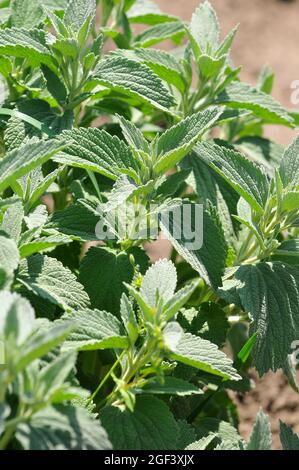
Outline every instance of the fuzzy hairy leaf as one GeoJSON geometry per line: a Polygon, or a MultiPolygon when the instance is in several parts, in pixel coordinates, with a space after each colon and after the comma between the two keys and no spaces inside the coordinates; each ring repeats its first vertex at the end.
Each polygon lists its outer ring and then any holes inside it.
{"type": "Polygon", "coordinates": [[[107,450],[111,449],[111,445],[108,439],[107,434],[98,420],[91,418],[87,410],[79,407],[73,407],[69,405],[61,405],[54,407],[48,407],[34,414],[28,423],[18,425],[16,433],[16,437],[24,449],[29,450],[107,450]]]}
{"type": "Polygon", "coordinates": [[[70,0],[64,16],[64,21],[66,25],[71,27],[75,32],[79,31],[89,17],[93,20],[95,16],[96,12],[96,4],[95,0],[70,0]]]}
{"type": "Polygon", "coordinates": [[[155,49],[137,48],[133,51],[125,51],[125,54],[128,58],[139,61],[145,63],[149,67],[163,80],[170,84],[175,86],[183,94],[186,88],[186,84],[183,76],[183,72],[179,62],[178,62],[174,56],[164,51],[155,49]]]}
{"type": "Polygon", "coordinates": [[[261,375],[270,369],[274,371],[283,366],[288,355],[291,351],[291,343],[298,338],[299,330],[299,320],[298,316],[299,306],[299,272],[296,268],[279,262],[265,263],[249,266],[241,266],[235,276],[239,283],[237,290],[244,308],[253,319],[251,333],[257,332],[253,353],[254,364],[261,375]]]}
{"type": "Polygon", "coordinates": [[[268,196],[269,184],[266,174],[256,165],[247,159],[241,154],[229,148],[211,143],[206,142],[197,144],[195,151],[198,157],[204,161],[219,174],[259,213],[263,213],[265,204],[268,196]]]}
{"type": "MultiPolygon", "coordinates": [[[[128,345],[128,341],[123,328],[119,320],[112,314],[105,311],[104,311],[86,309],[77,311],[71,318],[76,322],[76,328],[68,337],[63,346],[64,350],[74,349],[81,350],[91,350],[117,348],[126,348],[128,345]]],[[[70,318],[69,315],[64,317],[66,319],[70,318]]]]}
{"type": "Polygon", "coordinates": [[[127,12],[128,19],[132,23],[141,23],[151,25],[173,21],[177,21],[178,19],[177,17],[161,12],[161,11],[155,2],[151,0],[136,0],[132,6],[127,12]]]}
{"type": "Polygon", "coordinates": [[[39,25],[45,16],[43,9],[39,0],[13,0],[11,5],[12,17],[11,15],[12,26],[18,28],[31,29],[39,25]]]}
{"type": "Polygon", "coordinates": [[[193,384],[181,379],[175,377],[167,376],[163,379],[163,383],[155,382],[149,382],[144,386],[142,390],[146,393],[162,395],[167,394],[165,395],[188,396],[194,394],[203,394],[204,392],[199,388],[193,384]]]}
{"type": "Polygon", "coordinates": [[[171,261],[164,259],[157,262],[148,269],[143,279],[141,287],[140,293],[146,302],[148,306],[153,307],[157,305],[157,299],[161,297],[165,303],[173,297],[177,282],[177,276],[175,267],[171,261]]]}
{"type": "Polygon", "coordinates": [[[224,271],[227,249],[222,230],[218,223],[214,220],[208,212],[204,211],[202,220],[200,220],[199,207],[189,202],[190,210],[182,228],[181,223],[181,218],[177,215],[181,213],[181,206],[176,206],[168,211],[163,211],[160,224],[164,235],[169,239],[179,254],[197,271],[207,284],[216,287],[221,285],[221,278],[224,271]],[[203,243],[201,247],[197,249],[197,238],[200,237],[200,230],[203,230],[203,243]],[[180,234],[180,237],[175,238],[175,234],[180,234]],[[189,240],[190,236],[197,237],[189,240]],[[171,216],[173,211],[173,219],[171,216]]]}
{"type": "Polygon", "coordinates": [[[175,449],[178,436],[178,428],[173,416],[164,402],[155,397],[143,396],[137,398],[135,408],[133,413],[127,410],[122,411],[118,408],[112,406],[108,406],[102,409],[100,413],[100,418],[103,425],[115,450],[166,450],[175,449]]]}
{"type": "Polygon", "coordinates": [[[280,175],[283,183],[285,187],[287,186],[292,188],[299,187],[299,137],[297,137],[291,145],[285,150],[280,166],[280,175]]]}
{"type": "Polygon", "coordinates": [[[232,361],[221,351],[217,347],[217,346],[209,341],[188,333],[183,333],[180,340],[175,349],[170,351],[170,357],[173,359],[207,372],[225,378],[223,379],[241,380],[239,375],[232,365],[232,361]]]}
{"type": "Polygon", "coordinates": [[[30,59],[32,61],[36,64],[43,63],[53,67],[53,60],[50,51],[45,44],[45,40],[44,33],[38,30],[34,30],[28,31],[23,28],[13,28],[0,30],[0,52],[11,56],[30,59]]]}
{"type": "Polygon", "coordinates": [[[6,338],[9,339],[12,335],[18,345],[22,344],[31,333],[33,331],[35,318],[34,311],[29,302],[18,294],[2,291],[0,294],[1,309],[0,324],[0,336],[2,340],[6,338]]]}
{"type": "Polygon", "coordinates": [[[78,199],[75,203],[62,210],[54,212],[49,218],[44,227],[45,230],[54,230],[69,236],[73,239],[76,239],[84,241],[93,241],[98,239],[95,232],[96,226],[100,219],[100,217],[95,207],[87,201],[83,199],[78,199]]]}
{"type": "Polygon", "coordinates": [[[221,109],[213,107],[201,112],[199,112],[187,118],[165,132],[159,138],[156,145],[158,157],[157,161],[154,166],[155,173],[162,173],[175,166],[192,148],[200,138],[208,129],[212,127],[222,113],[221,109]]]}
{"type": "Polygon", "coordinates": [[[82,286],[77,280],[74,274],[60,262],[55,259],[43,255],[37,254],[21,262],[18,274],[18,281],[31,292],[59,306],[67,311],[76,310],[86,307],[89,303],[89,299],[82,286]]]}
{"type": "Polygon", "coordinates": [[[102,247],[91,247],[83,259],[80,268],[79,279],[89,296],[93,308],[103,309],[118,315],[120,306],[120,301],[122,294],[125,290],[124,282],[131,283],[134,275],[134,268],[130,261],[129,256],[126,252],[117,252],[111,249],[102,247]]]}
{"type": "Polygon", "coordinates": [[[184,35],[185,31],[184,25],[179,21],[172,21],[170,22],[166,22],[159,24],[155,25],[139,34],[135,37],[134,42],[135,47],[144,47],[144,48],[152,46],[167,39],[173,39],[173,41],[179,43],[184,35]]]}
{"type": "Polygon", "coordinates": [[[0,162],[0,191],[2,191],[12,184],[18,178],[28,173],[38,166],[44,163],[64,147],[64,142],[53,139],[51,140],[30,143],[26,144],[19,149],[9,152],[0,162]]]}
{"type": "Polygon", "coordinates": [[[169,108],[175,104],[174,98],[169,92],[159,77],[146,65],[129,59],[118,54],[111,54],[99,63],[94,73],[93,79],[97,83],[113,89],[113,90],[136,98],[141,102],[145,102],[162,111],[169,112],[169,108]]]}
{"type": "Polygon", "coordinates": [[[67,142],[67,147],[54,158],[55,161],[76,167],[100,173],[107,177],[115,180],[123,172],[135,179],[138,168],[136,161],[133,156],[131,149],[122,141],[115,136],[112,136],[105,131],[94,128],[82,128],[69,131],[62,132],[62,139],[67,142]]]}
{"type": "Polygon", "coordinates": [[[199,47],[202,52],[206,51],[209,46],[213,51],[217,48],[219,40],[219,25],[217,17],[215,12],[211,5],[209,1],[204,1],[196,10],[192,16],[190,26],[190,30],[192,35],[196,41],[199,47]]]}
{"type": "Polygon", "coordinates": [[[233,82],[218,96],[217,101],[218,103],[225,104],[230,108],[246,109],[252,111],[254,115],[271,124],[280,124],[289,127],[294,127],[293,120],[285,109],[269,95],[259,90],[241,82],[233,82]]]}
{"type": "Polygon", "coordinates": [[[271,450],[272,444],[272,438],[270,424],[268,416],[264,414],[262,410],[260,410],[257,415],[256,420],[247,445],[246,450],[271,450]]]}

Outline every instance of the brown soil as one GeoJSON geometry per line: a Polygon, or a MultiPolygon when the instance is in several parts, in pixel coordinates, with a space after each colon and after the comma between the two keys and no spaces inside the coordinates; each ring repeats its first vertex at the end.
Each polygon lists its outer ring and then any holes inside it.
{"type": "MultiPolygon", "coordinates": [[[[291,103],[291,83],[299,78],[299,56],[298,52],[299,36],[298,22],[299,18],[299,0],[210,0],[218,13],[223,35],[239,22],[240,26],[233,48],[233,59],[236,65],[243,65],[242,79],[248,83],[255,84],[260,71],[264,64],[268,64],[274,69],[276,76],[273,96],[288,108],[295,108],[291,103]]],[[[260,380],[254,372],[252,376],[256,382],[256,388],[241,399],[235,396],[234,401],[238,406],[240,418],[240,432],[246,439],[250,434],[257,412],[260,407],[269,415],[274,435],[273,447],[279,450],[278,425],[280,419],[293,426],[294,430],[299,434],[299,395],[291,389],[282,373],[273,374],[269,373],[260,380]]],[[[185,20],[189,20],[192,13],[199,4],[199,0],[156,0],[162,10],[179,16],[185,20]]],[[[273,126],[267,130],[267,135],[274,140],[283,144],[288,144],[295,138],[295,131],[273,126]]],[[[155,258],[167,255],[167,245],[156,243],[150,249],[155,258]]]]}

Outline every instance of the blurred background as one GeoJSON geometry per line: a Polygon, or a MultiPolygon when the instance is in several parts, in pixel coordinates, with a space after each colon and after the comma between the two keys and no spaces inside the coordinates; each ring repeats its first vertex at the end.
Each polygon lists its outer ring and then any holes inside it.
{"type": "MultiPolygon", "coordinates": [[[[287,108],[299,110],[299,105],[291,104],[292,82],[299,79],[299,55],[298,51],[299,39],[299,0],[210,0],[218,14],[223,38],[236,24],[241,23],[235,40],[232,55],[235,66],[243,65],[241,77],[245,81],[254,85],[264,64],[268,64],[276,73],[273,96],[287,108]]],[[[260,407],[270,416],[271,424],[274,435],[274,448],[280,448],[278,436],[278,420],[280,419],[293,426],[294,430],[299,434],[299,395],[288,385],[284,376],[279,372],[275,374],[270,373],[260,378],[252,371],[252,377],[256,384],[254,390],[245,396],[234,396],[234,401],[238,407],[240,418],[240,431],[245,438],[249,435],[257,412],[260,407]]],[[[199,4],[201,0],[155,0],[163,11],[176,15],[187,21],[191,18],[192,13],[199,4]]],[[[272,125],[267,131],[267,136],[282,144],[287,145],[295,138],[296,131],[272,125]]],[[[164,253],[167,247],[161,244],[158,251],[159,256],[164,253]]]]}

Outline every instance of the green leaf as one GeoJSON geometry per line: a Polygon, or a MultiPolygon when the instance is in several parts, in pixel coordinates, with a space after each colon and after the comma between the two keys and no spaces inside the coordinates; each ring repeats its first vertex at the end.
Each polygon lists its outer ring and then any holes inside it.
{"type": "Polygon", "coordinates": [[[75,325],[73,322],[68,321],[63,323],[57,324],[46,329],[41,328],[34,331],[22,345],[22,346],[18,352],[16,366],[17,371],[20,371],[26,367],[35,360],[45,355],[61,343],[70,333],[74,329],[75,325]]]}
{"type": "Polygon", "coordinates": [[[11,6],[11,11],[12,13],[11,18],[12,26],[19,28],[23,28],[29,30],[39,25],[45,17],[45,14],[41,5],[40,1],[36,0],[13,0],[11,6]]]}
{"type": "Polygon", "coordinates": [[[288,191],[287,194],[284,195],[282,199],[282,210],[287,212],[294,211],[298,210],[299,204],[299,191],[288,191]]]}
{"type": "Polygon", "coordinates": [[[152,381],[147,383],[142,389],[144,393],[168,395],[184,396],[188,396],[194,394],[203,394],[202,390],[193,384],[181,379],[175,377],[167,376],[163,379],[163,383],[152,381]]]}
{"type": "Polygon", "coordinates": [[[9,277],[12,277],[14,272],[17,268],[19,263],[19,252],[16,243],[12,240],[0,234],[0,268],[6,272],[9,277]]]}
{"type": "Polygon", "coordinates": [[[221,114],[222,110],[216,107],[212,107],[202,112],[199,112],[189,117],[172,127],[162,134],[157,141],[156,146],[158,157],[157,161],[154,166],[154,169],[157,174],[162,173],[173,167],[185,156],[208,129],[212,127],[221,114]]]}
{"type": "MultiPolygon", "coordinates": [[[[113,314],[104,311],[85,309],[77,312],[71,317],[76,323],[76,328],[68,337],[63,346],[63,350],[75,349],[80,350],[91,350],[119,348],[126,349],[129,343],[122,326],[119,320],[113,314]]],[[[64,317],[65,319],[69,319],[69,315],[64,317]]]]}
{"type": "Polygon", "coordinates": [[[255,88],[240,82],[233,82],[217,97],[217,103],[225,104],[229,107],[233,108],[250,110],[256,116],[260,118],[267,123],[284,125],[288,127],[294,127],[293,120],[284,108],[270,96],[255,88]]]}
{"type": "Polygon", "coordinates": [[[253,161],[257,163],[266,166],[269,170],[269,174],[273,173],[273,166],[275,167],[279,165],[283,154],[284,148],[283,146],[263,137],[255,136],[247,136],[238,140],[234,145],[238,150],[245,154],[253,161]]]}
{"type": "Polygon", "coordinates": [[[136,344],[135,343],[138,337],[139,331],[138,325],[134,311],[132,305],[130,301],[125,293],[123,293],[121,298],[120,309],[120,313],[121,319],[124,325],[129,337],[132,344],[136,344]]]}
{"type": "Polygon", "coordinates": [[[144,63],[154,71],[161,79],[174,86],[183,94],[186,89],[186,83],[183,76],[183,71],[179,63],[174,56],[164,51],[153,49],[138,48],[133,51],[124,51],[123,53],[129,58],[133,60],[139,61],[144,63]]]}
{"type": "Polygon", "coordinates": [[[169,353],[170,358],[212,374],[222,377],[225,379],[239,380],[242,378],[233,367],[232,362],[223,352],[218,349],[216,345],[199,337],[182,331],[180,339],[177,344],[169,353]]]}
{"type": "Polygon", "coordinates": [[[36,253],[50,251],[54,248],[58,246],[64,245],[72,242],[72,239],[66,236],[62,235],[52,235],[54,236],[42,237],[37,238],[27,243],[22,244],[19,249],[21,258],[28,257],[36,253]]]}
{"type": "Polygon", "coordinates": [[[84,24],[89,17],[92,21],[95,17],[96,11],[96,4],[95,0],[71,0],[69,3],[64,16],[64,22],[66,25],[71,27],[74,32],[78,32],[84,24]]]}
{"type": "Polygon", "coordinates": [[[50,69],[45,65],[42,66],[42,71],[47,83],[47,89],[58,102],[59,103],[64,103],[67,97],[67,91],[65,86],[61,79],[50,69]]]}
{"type": "Polygon", "coordinates": [[[77,280],[75,276],[69,269],[64,267],[61,263],[54,258],[38,254],[22,261],[20,267],[17,278],[20,283],[30,291],[39,296],[61,307],[66,311],[77,310],[86,307],[89,303],[89,299],[82,286],[77,280]]]}
{"type": "Polygon", "coordinates": [[[200,207],[192,203],[188,203],[189,208],[183,224],[185,225],[181,226],[181,220],[182,206],[178,205],[164,211],[161,215],[160,225],[164,235],[169,239],[176,250],[200,275],[207,283],[215,288],[221,285],[221,280],[225,267],[227,249],[222,229],[206,210],[203,213],[203,217],[201,220],[200,207]],[[197,248],[198,242],[202,241],[200,235],[200,230],[203,230],[203,247],[197,248]],[[180,235],[178,238],[176,234],[180,235]]]}
{"type": "Polygon", "coordinates": [[[299,137],[297,137],[289,147],[285,151],[281,162],[280,169],[280,174],[284,187],[295,188],[299,186],[299,137]]]}
{"type": "MultiPolygon", "coordinates": [[[[222,446],[224,447],[224,450],[239,450],[243,449],[241,438],[236,429],[230,423],[225,421],[221,421],[215,418],[209,417],[205,417],[200,419],[199,419],[196,425],[196,430],[198,438],[200,438],[202,444],[209,445],[213,441],[212,437],[214,437],[213,448],[215,447],[215,444],[220,443],[220,451],[222,446]]],[[[198,447],[194,447],[193,450],[199,449],[198,447]]],[[[187,450],[192,450],[189,446],[187,450]]]]}
{"type": "Polygon", "coordinates": [[[149,153],[149,145],[139,128],[136,127],[132,122],[125,119],[124,117],[117,115],[120,125],[123,134],[127,142],[132,148],[136,150],[140,150],[144,152],[149,153]]]}
{"type": "Polygon", "coordinates": [[[101,247],[91,247],[83,259],[80,268],[79,279],[89,296],[93,308],[103,309],[111,312],[117,314],[119,313],[121,295],[125,291],[124,282],[131,283],[134,275],[134,268],[130,261],[129,256],[126,252],[117,252],[113,249],[101,247]]]}
{"type": "Polygon", "coordinates": [[[15,182],[15,180],[28,173],[35,168],[43,164],[64,147],[63,142],[55,139],[51,140],[29,143],[16,150],[9,152],[0,162],[0,191],[2,191],[15,182]]]}
{"type": "Polygon", "coordinates": [[[29,59],[35,64],[43,63],[48,65],[49,67],[53,67],[53,60],[50,51],[46,45],[44,33],[37,29],[29,31],[23,28],[7,28],[0,31],[0,52],[3,54],[10,55],[16,57],[25,58],[29,59]]]}
{"type": "Polygon", "coordinates": [[[154,107],[163,111],[169,113],[169,108],[175,104],[174,98],[169,92],[159,77],[146,65],[127,58],[116,53],[112,53],[99,63],[96,68],[92,80],[113,90],[135,98],[141,102],[147,103],[154,107]]]}
{"type": "Polygon", "coordinates": [[[35,317],[33,309],[28,301],[17,294],[4,291],[0,291],[1,312],[0,321],[0,338],[10,340],[13,338],[17,345],[21,345],[33,331],[35,317]]]}
{"type": "Polygon", "coordinates": [[[69,405],[60,405],[55,407],[48,407],[35,413],[32,417],[29,422],[18,425],[16,433],[16,437],[24,449],[29,450],[110,450],[111,446],[106,433],[98,420],[91,418],[87,410],[79,407],[73,407],[69,405]]]}
{"type": "Polygon", "coordinates": [[[135,409],[133,413],[127,410],[122,411],[118,408],[112,406],[108,406],[102,409],[100,413],[100,418],[103,425],[115,450],[166,450],[175,449],[178,436],[178,428],[173,416],[164,402],[155,397],[143,396],[137,397],[135,409]]]}
{"type": "Polygon", "coordinates": [[[176,17],[162,12],[159,8],[156,3],[151,0],[136,0],[131,8],[127,12],[128,19],[132,23],[141,23],[151,25],[173,21],[177,21],[179,19],[176,17]]]}
{"type": "Polygon", "coordinates": [[[299,450],[299,439],[298,435],[295,434],[290,426],[286,425],[284,422],[280,421],[280,439],[282,444],[283,450],[299,450]]]}
{"type": "Polygon", "coordinates": [[[21,234],[24,215],[24,210],[22,202],[20,200],[9,207],[4,214],[2,223],[0,227],[6,234],[18,244],[21,234]]]}
{"type": "Polygon", "coordinates": [[[70,373],[75,366],[77,355],[75,352],[72,351],[67,353],[59,355],[55,360],[51,362],[40,371],[39,378],[39,385],[38,392],[39,396],[44,398],[49,397],[66,382],[70,373]]]}
{"type": "Polygon", "coordinates": [[[299,306],[299,272],[296,268],[277,262],[272,263],[260,263],[250,266],[242,266],[235,275],[238,282],[237,292],[240,297],[243,306],[253,319],[251,333],[258,332],[253,350],[254,365],[261,375],[270,369],[274,371],[283,366],[288,355],[291,351],[291,343],[298,338],[299,330],[299,321],[297,313],[299,306]]]}
{"type": "Polygon", "coordinates": [[[262,410],[260,410],[257,415],[256,420],[247,445],[246,450],[271,450],[272,444],[272,437],[270,424],[268,416],[264,414],[262,410]]]}
{"type": "Polygon", "coordinates": [[[57,162],[84,169],[100,173],[109,178],[116,180],[121,173],[126,173],[134,179],[137,179],[138,166],[130,148],[116,136],[112,136],[105,131],[94,128],[81,128],[62,132],[62,138],[68,144],[64,151],[55,156],[54,160],[57,162]]]}
{"type": "Polygon", "coordinates": [[[173,295],[171,299],[165,304],[163,314],[164,318],[168,321],[184,306],[189,299],[196,288],[198,284],[198,281],[195,281],[189,284],[188,284],[173,295]]]}
{"type": "Polygon", "coordinates": [[[180,43],[185,34],[185,28],[183,23],[179,21],[173,21],[165,23],[167,22],[155,25],[136,36],[134,40],[134,47],[142,47],[146,48],[168,39],[172,39],[176,44],[180,43]]]}
{"type": "Polygon", "coordinates": [[[177,282],[177,277],[176,270],[174,264],[170,261],[164,259],[158,261],[148,269],[143,279],[140,291],[141,295],[149,307],[154,307],[157,305],[158,299],[162,298],[165,303],[173,297],[177,282]]]}
{"type": "Polygon", "coordinates": [[[268,197],[269,187],[269,183],[266,174],[256,165],[244,157],[239,153],[226,147],[217,145],[212,143],[205,142],[196,145],[196,155],[204,161],[227,181],[235,190],[242,197],[258,212],[262,215],[268,197]]]}
{"type": "Polygon", "coordinates": [[[44,227],[45,230],[50,231],[54,230],[69,236],[74,239],[85,241],[92,241],[97,240],[96,231],[96,226],[100,219],[100,216],[95,207],[86,200],[82,199],[78,199],[75,203],[60,211],[54,212],[49,218],[44,227]]]}
{"type": "Polygon", "coordinates": [[[288,264],[292,265],[299,266],[299,239],[289,239],[291,240],[286,240],[282,242],[278,250],[275,251],[271,258],[272,260],[277,261],[281,261],[288,264]]]}
{"type": "Polygon", "coordinates": [[[178,320],[183,327],[189,332],[199,336],[214,343],[219,347],[224,346],[230,325],[228,321],[225,313],[219,305],[212,302],[203,302],[200,306],[198,311],[194,308],[188,309],[183,309],[179,315],[178,320]]]}
{"type": "Polygon", "coordinates": [[[209,2],[205,0],[196,10],[192,17],[190,25],[190,30],[192,35],[196,41],[201,51],[204,52],[210,49],[212,51],[217,49],[219,41],[219,25],[216,13],[209,2]]]}

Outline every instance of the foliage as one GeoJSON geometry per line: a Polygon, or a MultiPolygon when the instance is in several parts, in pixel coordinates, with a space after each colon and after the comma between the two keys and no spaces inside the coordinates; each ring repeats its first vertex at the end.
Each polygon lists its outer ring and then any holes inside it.
{"type": "MultiPolygon", "coordinates": [[[[285,149],[264,137],[264,126],[272,124],[295,128],[294,115],[270,97],[274,73],[265,67],[255,88],[239,81],[240,67],[233,67],[229,53],[237,31],[236,27],[222,40],[216,13],[208,1],[202,2],[188,23],[160,11],[152,1],[134,0],[12,0],[0,4],[0,71],[5,92],[0,109],[0,360],[0,449],[239,449],[256,450],[271,449],[271,432],[268,418],[260,411],[248,443],[237,433],[238,416],[229,391],[250,391],[249,368],[254,366],[260,374],[282,368],[294,388],[298,387],[290,358],[294,341],[299,337],[299,139],[285,149]],[[163,259],[151,264],[146,248],[161,230],[172,244],[171,260],[163,259]],[[204,245],[192,247],[187,234],[198,235],[196,209],[201,206],[204,245]],[[159,44],[170,39],[174,46],[170,53],[159,48],[159,44]],[[188,208],[188,219],[176,219],[174,213],[188,208]],[[136,33],[135,24],[144,25],[136,33]],[[174,236],[177,228],[184,235],[174,236]]],[[[281,422],[281,441],[284,449],[298,449],[299,439],[287,425],[281,422]]]]}

